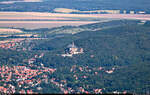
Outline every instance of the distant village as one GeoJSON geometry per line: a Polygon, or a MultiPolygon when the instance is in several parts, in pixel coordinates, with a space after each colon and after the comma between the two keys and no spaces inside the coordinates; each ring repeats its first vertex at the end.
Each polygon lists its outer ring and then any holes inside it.
{"type": "MultiPolygon", "coordinates": [[[[47,83],[48,83],[48,74],[51,74],[56,71],[56,69],[44,67],[45,66],[40,67],[42,66],[37,66],[33,64],[31,64],[31,63],[27,66],[13,66],[13,67],[5,65],[1,66],[0,67],[0,92],[7,93],[16,93],[16,90],[19,88],[23,88],[21,89],[20,89],[19,93],[22,94],[26,94],[24,93],[28,94],[37,93],[30,89],[34,87],[38,90],[42,90],[42,89],[39,85],[44,82],[47,83]],[[35,77],[39,76],[38,77],[38,78],[35,77]],[[16,83],[16,85],[13,84],[16,83]]],[[[40,57],[43,55],[38,56],[40,57]]],[[[30,62],[30,60],[28,61],[30,62]]]]}
{"type": "Polygon", "coordinates": [[[129,10],[131,11],[123,10],[124,11],[116,10],[98,10],[95,12],[99,13],[103,13],[114,14],[146,14],[146,12],[144,11],[135,11],[129,10]]]}
{"type": "MultiPolygon", "coordinates": [[[[0,92],[3,93],[17,93],[15,92],[21,93],[19,94],[36,94],[35,89],[38,91],[42,91],[43,88],[39,85],[43,83],[49,84],[47,83],[51,83],[58,87],[64,94],[72,93],[76,91],[73,88],[69,87],[67,87],[67,80],[58,80],[58,79],[54,77],[51,78],[47,77],[54,73],[57,69],[55,68],[49,68],[44,66],[44,64],[40,63],[39,66],[35,65],[37,59],[42,58],[44,55],[44,53],[42,53],[38,55],[37,54],[27,60],[27,65],[10,66],[4,65],[0,66],[0,92]],[[16,85],[13,84],[15,83],[16,85]],[[18,90],[16,89],[19,89],[19,91],[18,90]]],[[[78,76],[76,73],[76,70],[78,70],[81,72],[92,72],[95,74],[93,75],[99,76],[100,71],[110,74],[114,72],[115,68],[114,68],[107,70],[106,69],[102,67],[92,68],[91,69],[87,66],[88,67],[83,67],[74,65],[70,68],[70,72],[74,73],[74,76],[71,76],[76,80],[80,80],[80,78],[88,79],[87,78],[89,77],[86,75],[82,76],[78,76]]],[[[66,48],[70,50],[66,51],[68,53],[70,53],[70,55],[83,53],[83,49],[81,48],[77,48],[73,43],[71,44],[66,48]]],[[[96,93],[101,93],[102,95],[102,91],[106,89],[102,88],[96,88],[98,89],[93,89],[93,92],[96,93]]],[[[79,87],[79,92],[84,93],[88,93],[90,92],[86,91],[84,87],[79,87]]],[[[92,59],[95,56],[91,56],[92,59]]],[[[67,53],[66,56],[68,56],[67,53]]],[[[88,88],[88,85],[87,86],[88,88]]]]}
{"type": "Polygon", "coordinates": [[[8,39],[1,41],[0,42],[0,48],[6,49],[17,50],[21,50],[26,51],[24,50],[29,50],[32,48],[30,47],[24,47],[23,44],[24,44],[31,41],[32,40],[36,40],[41,39],[43,38],[10,38],[12,39],[8,39]]]}
{"type": "Polygon", "coordinates": [[[84,13],[82,14],[87,13],[91,13],[104,14],[146,14],[146,12],[145,11],[141,11],[127,10],[116,10],[118,9],[114,10],[96,10],[86,11],[82,11],[74,9],[62,8],[56,8],[55,7],[54,12],[58,13],[56,12],[61,13],[84,13]]]}

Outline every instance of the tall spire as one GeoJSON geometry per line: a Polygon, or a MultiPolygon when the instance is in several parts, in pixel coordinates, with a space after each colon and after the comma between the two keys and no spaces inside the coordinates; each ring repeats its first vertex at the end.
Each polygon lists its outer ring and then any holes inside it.
{"type": "Polygon", "coordinates": [[[73,48],[75,46],[73,41],[72,44],[73,48]]]}

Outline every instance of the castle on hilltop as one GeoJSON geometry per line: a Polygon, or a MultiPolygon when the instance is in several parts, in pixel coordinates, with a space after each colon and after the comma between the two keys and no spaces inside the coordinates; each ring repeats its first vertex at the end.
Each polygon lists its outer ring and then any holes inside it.
{"type": "Polygon", "coordinates": [[[83,53],[83,48],[78,48],[74,43],[73,41],[71,45],[70,43],[65,50],[65,54],[63,54],[60,56],[67,57],[65,56],[72,57],[72,55],[79,54],[83,53]]]}

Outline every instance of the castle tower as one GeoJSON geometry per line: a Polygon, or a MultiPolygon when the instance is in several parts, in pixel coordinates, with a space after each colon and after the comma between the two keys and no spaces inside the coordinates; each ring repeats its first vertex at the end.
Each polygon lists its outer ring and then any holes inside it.
{"type": "Polygon", "coordinates": [[[80,53],[83,53],[83,48],[80,48],[80,53]]]}
{"type": "Polygon", "coordinates": [[[72,47],[75,47],[75,45],[73,41],[72,43],[72,47]]]}

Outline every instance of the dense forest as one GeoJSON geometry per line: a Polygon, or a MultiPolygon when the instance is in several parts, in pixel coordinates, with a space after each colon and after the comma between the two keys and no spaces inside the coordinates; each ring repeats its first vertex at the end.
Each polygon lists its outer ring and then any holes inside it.
{"type": "MultiPolygon", "coordinates": [[[[26,31],[35,33],[39,34],[43,38],[47,38],[43,40],[35,40],[30,42],[26,47],[30,47],[32,44],[32,49],[24,51],[20,51],[0,49],[0,61],[1,65],[24,65],[28,66],[28,62],[25,60],[30,58],[36,54],[38,55],[44,53],[43,57],[36,58],[36,59],[32,64],[40,66],[41,62],[45,67],[52,68],[56,68],[55,72],[47,76],[49,80],[55,78],[55,81],[63,84],[62,80],[66,81],[62,88],[68,90],[68,93],[123,93],[123,92],[141,94],[149,94],[150,88],[150,72],[149,70],[150,66],[149,61],[150,63],[150,24],[148,21],[144,24],[140,24],[140,21],[124,20],[113,20],[115,21],[104,22],[73,27],[74,26],[67,26],[56,28],[51,29],[27,30],[26,31]],[[60,55],[66,52],[64,51],[70,43],[74,42],[77,47],[82,47],[85,53],[73,55],[72,57],[64,57],[60,55]],[[97,89],[102,89],[98,92],[97,89]],[[73,35],[70,31],[75,33],[73,35]]],[[[59,86],[52,84],[50,80],[47,81],[50,83],[41,83],[38,87],[44,88],[40,91],[34,88],[36,87],[26,88],[27,89],[33,89],[34,92],[43,93],[64,93],[62,89],[59,86]]],[[[23,88],[16,86],[17,91],[23,88]]]]}

